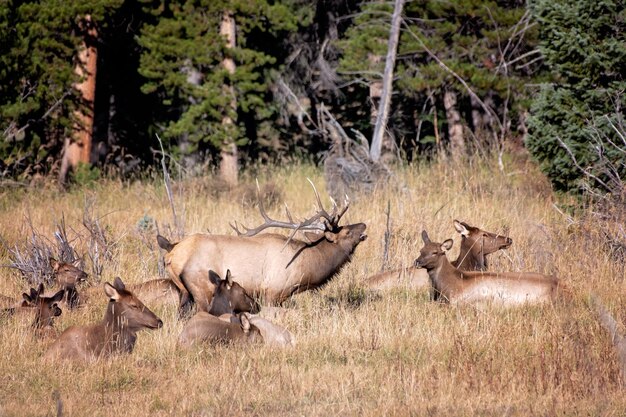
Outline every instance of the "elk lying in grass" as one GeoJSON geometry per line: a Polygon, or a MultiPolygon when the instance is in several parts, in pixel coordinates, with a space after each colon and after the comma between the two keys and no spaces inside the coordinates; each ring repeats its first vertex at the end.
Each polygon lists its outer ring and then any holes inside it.
{"type": "Polygon", "coordinates": [[[424,230],[421,235],[425,246],[420,250],[420,255],[415,262],[416,267],[425,268],[428,272],[434,291],[439,294],[443,301],[454,304],[464,303],[478,305],[488,303],[500,304],[506,306],[546,302],[555,300],[560,290],[558,281],[556,277],[533,273],[517,273],[513,272],[505,273],[475,271],[471,272],[464,272],[453,266],[448,260],[445,253],[452,247],[453,242],[450,238],[442,243],[432,242],[424,230]]]}
{"type": "Polygon", "coordinates": [[[23,298],[26,304],[35,311],[35,318],[32,325],[37,336],[42,337],[49,337],[56,336],[56,331],[53,325],[54,318],[61,315],[62,311],[58,304],[64,297],[65,290],[61,289],[51,297],[44,296],[44,287],[41,283],[36,291],[32,287],[29,294],[23,292],[23,298]]]}
{"type": "MultiPolygon", "coordinates": [[[[456,230],[461,236],[461,243],[460,252],[456,260],[451,263],[461,271],[483,271],[487,269],[487,255],[508,247],[513,243],[511,238],[495,233],[489,232],[454,219],[453,223],[456,230]]],[[[413,289],[419,289],[431,287],[428,273],[425,269],[412,266],[380,273],[365,279],[365,287],[374,290],[383,290],[401,286],[413,289]]]]}
{"type": "Polygon", "coordinates": [[[311,217],[296,224],[287,210],[288,222],[272,220],[265,211],[261,200],[258,206],[265,223],[253,229],[245,228],[245,234],[233,225],[238,236],[197,234],[189,236],[177,243],[171,243],[161,235],[157,237],[159,246],[167,251],[165,258],[166,267],[170,276],[181,292],[181,311],[188,301],[195,301],[200,311],[208,311],[215,286],[206,279],[206,270],[212,270],[222,276],[230,269],[240,285],[253,297],[262,297],[267,303],[279,303],[299,292],[320,287],[329,281],[351,257],[358,244],[366,239],[365,231],[366,225],[362,223],[339,226],[339,221],[348,208],[348,203],[339,213],[336,204],[331,215],[323,208],[318,194],[314,187],[319,210],[311,217]],[[310,243],[293,238],[296,231],[322,231],[310,243]],[[289,237],[277,234],[256,234],[269,227],[287,228],[294,230],[289,237]]]}
{"type": "Polygon", "coordinates": [[[58,261],[54,258],[50,258],[49,261],[53,271],[53,277],[58,286],[65,291],[64,301],[69,308],[72,309],[78,306],[80,302],[80,298],[76,286],[80,283],[86,281],[88,275],[75,265],[69,263],[58,261]]]}
{"type": "Polygon", "coordinates": [[[269,345],[282,347],[295,345],[295,339],[289,331],[263,318],[245,313],[237,315],[225,315],[218,318],[203,311],[200,311],[190,319],[183,329],[179,337],[179,345],[183,347],[189,347],[196,344],[207,343],[211,344],[228,343],[264,343],[269,345]]]}
{"type": "Polygon", "coordinates": [[[108,356],[119,353],[131,353],[134,347],[138,331],[145,328],[150,329],[159,329],[164,323],[135,296],[127,290],[121,279],[117,277],[112,285],[108,283],[104,283],[104,291],[109,300],[103,321],[97,324],[68,327],[49,348],[45,355],[45,359],[55,359],[90,360],[108,356]]]}
{"type": "Polygon", "coordinates": [[[13,301],[13,305],[3,309],[3,313],[10,316],[17,315],[26,317],[34,315],[34,319],[32,326],[37,336],[45,336],[56,335],[53,325],[54,318],[61,315],[62,311],[57,304],[64,298],[64,290],[60,290],[52,296],[44,296],[44,287],[41,283],[37,289],[31,288],[29,293],[22,293],[22,302],[13,301]]]}
{"type": "Polygon", "coordinates": [[[249,312],[255,314],[259,312],[260,308],[258,302],[248,295],[242,286],[233,280],[230,270],[227,269],[226,276],[223,280],[218,274],[211,270],[208,271],[209,280],[215,287],[211,302],[209,306],[209,314],[216,316],[220,316],[226,314],[238,314],[244,312],[249,312]]]}
{"type": "Polygon", "coordinates": [[[151,306],[156,304],[171,305],[175,305],[179,303],[180,299],[180,292],[177,287],[171,279],[167,278],[168,279],[152,279],[139,284],[129,284],[128,289],[146,304],[151,306]]]}

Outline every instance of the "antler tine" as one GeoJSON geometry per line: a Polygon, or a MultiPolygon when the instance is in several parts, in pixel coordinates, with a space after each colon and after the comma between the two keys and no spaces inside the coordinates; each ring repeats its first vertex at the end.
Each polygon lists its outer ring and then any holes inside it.
{"type": "Polygon", "coordinates": [[[344,206],[340,213],[335,217],[337,223],[337,225],[343,215],[345,214],[349,207],[350,203],[350,201],[348,196],[346,193],[344,200],[344,206]]]}
{"type": "Polygon", "coordinates": [[[333,220],[333,216],[329,215],[327,211],[324,208],[322,204],[321,199],[317,190],[313,182],[308,178],[307,179],[307,180],[311,185],[313,189],[315,195],[319,210],[318,209],[317,215],[326,219],[332,226],[336,226],[336,225],[333,220]]]}

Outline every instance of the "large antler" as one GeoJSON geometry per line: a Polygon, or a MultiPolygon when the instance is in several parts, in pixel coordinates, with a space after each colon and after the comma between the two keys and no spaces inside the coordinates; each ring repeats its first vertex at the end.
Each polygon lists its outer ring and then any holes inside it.
{"type": "Polygon", "coordinates": [[[285,228],[294,230],[289,237],[289,242],[297,231],[320,231],[335,230],[339,227],[338,224],[341,218],[348,208],[349,204],[348,202],[338,215],[337,213],[338,207],[333,200],[334,206],[332,214],[329,214],[324,208],[318,193],[314,185],[311,180],[307,178],[313,188],[318,205],[318,211],[312,216],[298,223],[294,222],[289,209],[285,206],[286,215],[289,220],[288,222],[272,219],[266,212],[260,194],[260,188],[257,180],[257,193],[259,210],[264,220],[264,223],[254,228],[249,228],[244,225],[240,225],[246,232],[241,231],[236,223],[230,225],[239,236],[253,236],[266,229],[272,227],[285,228]]]}

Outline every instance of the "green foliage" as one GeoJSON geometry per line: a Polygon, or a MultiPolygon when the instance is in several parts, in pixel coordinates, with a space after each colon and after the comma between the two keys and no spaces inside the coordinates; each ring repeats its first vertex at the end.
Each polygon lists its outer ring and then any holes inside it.
{"type": "Polygon", "coordinates": [[[58,153],[72,123],[72,113],[80,104],[71,85],[78,80],[74,70],[78,49],[83,39],[81,20],[89,13],[95,23],[99,23],[109,11],[119,6],[123,0],[89,0],[78,2],[68,2],[61,0],[19,1],[7,0],[0,2],[0,88],[0,130],[3,134],[0,140],[0,159],[6,168],[21,170],[36,169],[50,153],[58,153]]]}
{"type": "Polygon", "coordinates": [[[144,48],[139,70],[146,80],[142,90],[159,101],[167,117],[163,134],[164,139],[182,139],[190,145],[183,152],[195,152],[201,143],[208,142],[219,148],[224,143],[233,141],[240,146],[248,142],[244,120],[253,120],[258,127],[267,116],[268,88],[272,80],[270,70],[280,67],[277,59],[278,49],[267,47],[275,44],[288,33],[297,29],[297,16],[285,3],[266,1],[189,1],[158,4],[152,11],[159,17],[155,24],[145,26],[139,38],[140,45],[144,48]],[[236,47],[231,49],[226,47],[224,39],[219,33],[222,16],[227,9],[233,13],[237,29],[236,47]],[[235,63],[235,71],[232,75],[221,65],[225,58],[232,58],[235,63]],[[263,38],[266,42],[262,48],[255,38],[263,38]],[[235,122],[231,124],[222,123],[226,116],[235,122]],[[235,95],[230,94],[228,87],[232,87],[235,95]],[[231,106],[236,102],[236,110],[231,106]]]}
{"type": "Polygon", "coordinates": [[[538,0],[531,3],[531,9],[541,28],[541,50],[556,79],[554,84],[544,84],[532,105],[527,146],[558,190],[575,190],[588,178],[573,162],[570,151],[580,166],[603,181],[607,180],[602,163],[608,161],[621,172],[622,178],[626,173],[623,152],[611,144],[621,142],[609,121],[616,125],[618,120],[623,120],[620,98],[626,90],[626,33],[626,4],[622,1],[602,1],[588,0],[575,2],[538,0]]]}
{"type": "Polygon", "coordinates": [[[101,173],[100,169],[87,163],[79,162],[78,166],[75,169],[72,174],[72,182],[76,185],[80,187],[93,187],[98,181],[101,177],[101,173]]]}

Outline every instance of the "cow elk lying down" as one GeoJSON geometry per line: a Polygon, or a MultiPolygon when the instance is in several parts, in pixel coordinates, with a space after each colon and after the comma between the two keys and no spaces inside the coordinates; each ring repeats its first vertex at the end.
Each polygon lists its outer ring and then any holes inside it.
{"type": "Polygon", "coordinates": [[[64,298],[64,290],[60,290],[52,296],[44,296],[44,285],[40,284],[37,289],[31,288],[29,293],[22,293],[23,300],[19,303],[13,301],[13,306],[3,309],[4,313],[11,316],[15,315],[26,318],[34,316],[34,320],[31,327],[35,330],[35,335],[44,337],[56,334],[53,324],[54,318],[59,316],[63,313],[57,304],[64,298]]]}
{"type": "Polygon", "coordinates": [[[237,315],[224,315],[218,318],[203,311],[200,311],[192,317],[183,329],[179,337],[179,345],[184,348],[203,343],[214,344],[247,343],[264,343],[271,346],[286,347],[295,346],[295,339],[289,331],[263,318],[246,313],[241,313],[237,315]]]}
{"type": "Polygon", "coordinates": [[[49,262],[53,270],[53,278],[59,288],[64,290],[65,295],[64,296],[63,302],[71,309],[78,307],[81,301],[79,294],[76,287],[80,282],[85,282],[88,276],[85,272],[80,269],[75,265],[69,263],[58,261],[53,258],[49,258],[49,262]]]}
{"type": "Polygon", "coordinates": [[[260,309],[258,302],[248,295],[243,287],[233,280],[230,270],[227,270],[225,279],[223,279],[211,269],[208,274],[208,279],[215,287],[214,293],[209,306],[209,314],[216,316],[220,316],[226,314],[238,314],[244,312],[248,312],[254,314],[258,313],[260,309]]]}
{"type": "Polygon", "coordinates": [[[171,279],[153,279],[137,284],[130,284],[127,286],[130,291],[147,305],[151,306],[156,305],[177,305],[180,301],[180,292],[177,287],[171,279]]]}
{"type": "MultiPolygon", "coordinates": [[[[509,247],[512,243],[512,239],[503,235],[485,231],[454,219],[453,223],[456,230],[461,236],[461,245],[459,255],[452,265],[463,271],[483,271],[487,269],[487,255],[509,247]]],[[[423,268],[413,266],[384,272],[371,276],[365,280],[365,287],[373,291],[385,290],[399,287],[409,289],[422,289],[431,287],[428,272],[423,268]]]]}
{"type": "Polygon", "coordinates": [[[475,271],[471,272],[464,272],[453,266],[446,257],[446,252],[453,246],[453,242],[450,238],[442,243],[432,242],[424,230],[421,235],[425,246],[420,250],[420,255],[415,262],[415,266],[425,268],[428,272],[435,292],[440,295],[440,300],[453,304],[470,304],[474,305],[493,304],[504,306],[511,306],[527,304],[536,304],[554,301],[561,289],[557,278],[536,273],[523,273],[511,272],[507,273],[475,271]]]}
{"type": "Polygon", "coordinates": [[[117,277],[112,285],[108,283],[104,283],[104,291],[109,300],[104,318],[100,323],[89,325],[68,327],[49,348],[45,355],[46,359],[94,360],[120,353],[129,353],[133,350],[137,336],[137,332],[144,328],[151,329],[162,328],[163,322],[127,289],[121,279],[117,277]]]}
{"type": "Polygon", "coordinates": [[[299,223],[292,222],[291,214],[287,211],[288,222],[273,220],[266,213],[263,204],[259,200],[259,208],[265,223],[253,229],[245,228],[245,233],[233,226],[239,236],[194,234],[177,243],[171,243],[161,235],[157,237],[158,245],[167,251],[165,258],[166,267],[170,276],[181,292],[181,311],[187,302],[196,301],[199,311],[208,311],[215,285],[206,279],[206,271],[212,270],[223,277],[229,268],[239,284],[253,297],[260,297],[267,303],[279,303],[293,295],[306,290],[318,288],[326,283],[348,262],[359,243],[366,239],[366,225],[362,223],[340,226],[339,221],[348,208],[348,203],[339,213],[336,204],[331,215],[323,208],[318,194],[314,187],[319,210],[311,217],[299,223]],[[256,234],[269,227],[287,228],[293,230],[289,237],[278,234],[256,234]],[[296,231],[314,231],[321,232],[308,241],[294,239],[296,231]]]}

